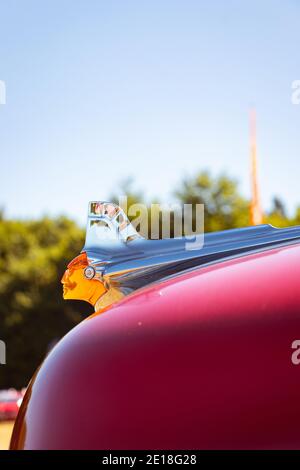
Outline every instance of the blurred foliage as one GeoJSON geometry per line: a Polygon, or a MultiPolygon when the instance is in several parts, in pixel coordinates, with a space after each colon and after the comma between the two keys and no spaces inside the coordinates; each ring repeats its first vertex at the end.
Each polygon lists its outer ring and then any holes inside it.
{"type": "Polygon", "coordinates": [[[224,175],[213,178],[208,171],[204,171],[194,177],[185,179],[182,183],[180,188],[175,191],[175,195],[181,203],[204,204],[204,216],[205,232],[218,231],[232,228],[236,228],[249,225],[249,202],[239,194],[237,181],[224,175]]]}
{"type": "MultiPolygon", "coordinates": [[[[81,251],[84,241],[84,231],[68,218],[62,217],[53,219],[47,218],[31,221],[11,220],[6,218],[4,212],[0,210],[0,339],[5,341],[7,346],[7,364],[0,367],[0,388],[13,386],[20,387],[25,386],[52,344],[92,311],[88,304],[75,301],[63,301],[60,281],[67,264],[81,251]]],[[[183,181],[174,193],[175,200],[181,203],[203,203],[205,207],[205,232],[234,228],[249,225],[249,202],[240,194],[237,182],[224,174],[214,178],[207,170],[183,181]]],[[[288,217],[284,204],[279,197],[274,197],[270,211],[265,214],[265,222],[279,227],[300,224],[300,206],[292,217],[288,217]]],[[[126,194],[128,198],[128,206],[145,201],[142,192],[134,190],[132,180],[128,179],[118,189],[118,194],[126,194]]],[[[109,199],[119,204],[118,195],[114,194],[109,199]]],[[[149,211],[149,233],[151,233],[151,220],[149,211]]],[[[162,208],[156,205],[155,212],[162,208]]],[[[159,216],[161,222],[161,210],[159,216]]]]}
{"type": "Polygon", "coordinates": [[[22,387],[28,382],[34,370],[52,345],[57,340],[81,320],[88,307],[85,303],[63,302],[60,280],[68,262],[79,253],[83,245],[84,233],[75,223],[64,217],[52,220],[47,217],[37,221],[6,220],[3,214],[0,220],[0,339],[5,341],[7,349],[6,366],[0,366],[0,388],[11,386],[22,387]]]}

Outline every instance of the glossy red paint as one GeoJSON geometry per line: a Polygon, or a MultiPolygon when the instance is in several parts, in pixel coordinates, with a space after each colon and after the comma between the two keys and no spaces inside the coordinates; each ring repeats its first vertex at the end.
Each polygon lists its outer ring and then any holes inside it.
{"type": "Polygon", "coordinates": [[[245,257],[203,268],[137,292],[100,315],[94,315],[77,326],[51,352],[33,380],[24,399],[13,434],[11,449],[159,449],[300,448],[300,368],[291,363],[292,340],[300,338],[300,246],[292,246],[245,257]]]}

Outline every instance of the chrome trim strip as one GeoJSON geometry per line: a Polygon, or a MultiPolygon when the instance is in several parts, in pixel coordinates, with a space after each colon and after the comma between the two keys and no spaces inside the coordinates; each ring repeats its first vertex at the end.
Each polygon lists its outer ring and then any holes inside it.
{"type": "MultiPolygon", "coordinates": [[[[120,225],[114,225],[116,213],[111,217],[102,209],[101,215],[89,212],[86,242],[83,251],[87,253],[89,263],[96,271],[96,278],[110,287],[116,289],[125,294],[151,283],[183,272],[187,270],[211,263],[254,252],[300,242],[300,227],[296,226],[282,229],[278,229],[270,225],[264,225],[204,234],[204,243],[202,248],[191,250],[186,249],[187,238],[180,238],[157,240],[147,240],[139,236],[128,220],[126,216],[122,211],[122,218],[128,230],[129,237],[116,237],[120,225]],[[98,239],[90,236],[92,224],[100,221],[102,225],[107,222],[108,231],[116,230],[112,237],[98,239]]],[[[99,205],[104,205],[114,206],[118,214],[121,209],[111,203],[98,202],[99,205]]]]}

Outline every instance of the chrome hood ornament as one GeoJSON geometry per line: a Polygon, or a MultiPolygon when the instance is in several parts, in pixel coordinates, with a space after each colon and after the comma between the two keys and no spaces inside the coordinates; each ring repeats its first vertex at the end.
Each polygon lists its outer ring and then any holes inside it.
{"type": "Polygon", "coordinates": [[[300,227],[296,226],[283,229],[277,229],[270,225],[263,225],[238,229],[202,234],[202,243],[196,245],[194,249],[187,249],[187,237],[159,240],[147,240],[139,235],[121,208],[113,203],[101,201],[96,201],[89,204],[88,220],[85,245],[80,255],[70,263],[62,279],[64,287],[64,298],[85,300],[92,304],[97,312],[101,310],[141,287],[197,267],[251,253],[300,242],[300,227]]]}

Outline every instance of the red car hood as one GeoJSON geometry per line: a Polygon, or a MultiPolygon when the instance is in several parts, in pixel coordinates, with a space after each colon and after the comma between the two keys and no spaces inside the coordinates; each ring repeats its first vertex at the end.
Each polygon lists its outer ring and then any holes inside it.
{"type": "Polygon", "coordinates": [[[300,369],[291,362],[291,343],[300,336],[300,245],[296,245],[250,255],[196,270],[138,291],[100,315],[95,314],[77,326],[54,348],[33,380],[23,401],[12,439],[11,448],[46,449],[150,449],[275,448],[300,448],[300,369]]]}

